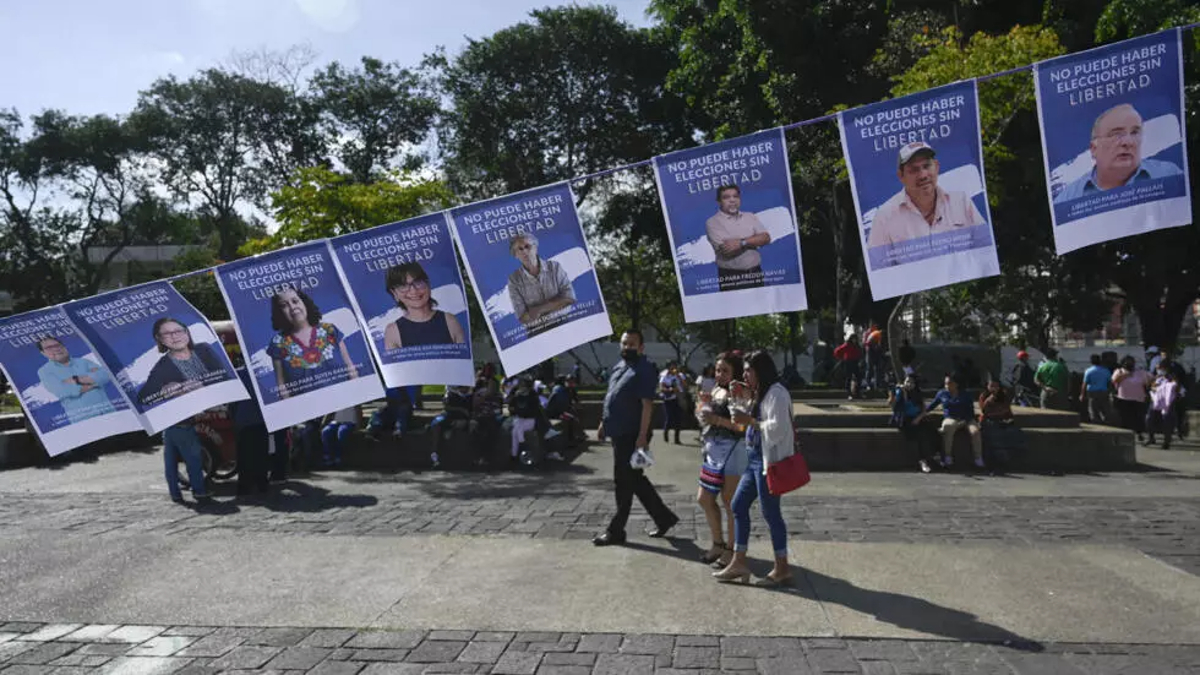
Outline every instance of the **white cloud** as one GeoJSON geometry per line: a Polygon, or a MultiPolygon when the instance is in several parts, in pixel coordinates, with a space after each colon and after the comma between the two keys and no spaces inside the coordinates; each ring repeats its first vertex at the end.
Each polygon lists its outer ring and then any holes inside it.
{"type": "Polygon", "coordinates": [[[345,32],[354,26],[358,21],[360,15],[357,0],[294,0],[298,8],[314,25],[331,32],[345,32]]]}

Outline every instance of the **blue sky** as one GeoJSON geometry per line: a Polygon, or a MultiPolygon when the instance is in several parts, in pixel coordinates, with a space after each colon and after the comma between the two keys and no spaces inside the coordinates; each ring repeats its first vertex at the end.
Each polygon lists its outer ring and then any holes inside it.
{"type": "MultiPolygon", "coordinates": [[[[138,92],[158,77],[170,74],[181,76],[220,63],[234,50],[283,49],[299,43],[309,43],[317,53],[317,64],[336,60],[349,65],[366,55],[414,66],[424,54],[442,44],[454,55],[470,37],[480,38],[526,18],[531,9],[566,3],[511,0],[245,0],[60,0],[53,2],[16,0],[0,3],[0,26],[7,27],[0,49],[0,108],[16,107],[25,117],[46,108],[62,108],[73,114],[125,113],[134,106],[138,92]]],[[[647,0],[607,0],[627,22],[644,26],[647,0]]]]}

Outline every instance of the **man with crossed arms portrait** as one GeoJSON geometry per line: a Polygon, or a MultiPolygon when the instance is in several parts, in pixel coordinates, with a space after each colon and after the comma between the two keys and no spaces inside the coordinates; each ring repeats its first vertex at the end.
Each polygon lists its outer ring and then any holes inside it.
{"type": "Polygon", "coordinates": [[[706,235],[715,252],[720,291],[760,287],[764,286],[764,278],[758,249],[770,243],[770,235],[754,213],[740,211],[741,194],[739,186],[730,184],[719,187],[717,193],[719,211],[706,221],[706,235]]]}

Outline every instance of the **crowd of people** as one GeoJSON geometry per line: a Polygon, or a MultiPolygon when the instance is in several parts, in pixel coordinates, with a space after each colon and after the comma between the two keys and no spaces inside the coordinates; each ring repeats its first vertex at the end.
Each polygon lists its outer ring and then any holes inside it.
{"type": "Polygon", "coordinates": [[[1029,354],[1023,351],[1018,353],[1018,364],[1014,366],[1012,378],[1015,387],[1023,398],[1037,398],[1043,408],[1062,410],[1077,409],[1091,423],[1125,428],[1135,433],[1139,443],[1154,444],[1156,435],[1162,437],[1163,448],[1169,448],[1172,438],[1185,438],[1188,432],[1187,412],[1187,394],[1194,387],[1195,375],[1169,354],[1154,345],[1146,349],[1144,368],[1132,354],[1119,359],[1113,354],[1093,354],[1076,390],[1073,386],[1068,366],[1054,349],[1045,350],[1045,358],[1035,369],[1029,363],[1029,354]]]}
{"type": "MultiPolygon", "coordinates": [[[[445,387],[442,410],[429,422],[422,442],[395,443],[391,451],[413,454],[411,464],[438,467],[504,469],[564,460],[561,450],[584,436],[578,417],[577,371],[556,377],[548,384],[528,373],[501,380],[493,363],[480,367],[473,387],[445,387]]],[[[252,397],[229,405],[223,414],[232,426],[237,466],[237,496],[248,497],[269,493],[270,483],[285,480],[290,467],[297,462],[306,467],[335,468],[341,466],[347,446],[356,434],[378,441],[399,441],[414,432],[414,411],[422,408],[421,386],[388,388],[383,403],[366,416],[362,405],[351,406],[285,430],[268,432],[245,365],[234,355],[238,374],[252,397]]],[[[206,480],[205,451],[197,425],[204,425],[207,414],[179,422],[164,431],[164,469],[169,494],[175,503],[184,503],[178,464],[184,464],[194,500],[202,506],[213,503],[206,480]]]]}

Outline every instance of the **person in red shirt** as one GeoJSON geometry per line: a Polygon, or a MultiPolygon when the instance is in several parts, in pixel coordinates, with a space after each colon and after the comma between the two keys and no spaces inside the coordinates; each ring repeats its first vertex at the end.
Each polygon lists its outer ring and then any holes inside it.
{"type": "Polygon", "coordinates": [[[853,333],[847,337],[845,342],[833,351],[834,358],[842,363],[846,379],[846,391],[849,399],[853,399],[858,394],[861,375],[861,361],[863,357],[863,351],[858,342],[858,335],[853,333]]]}

